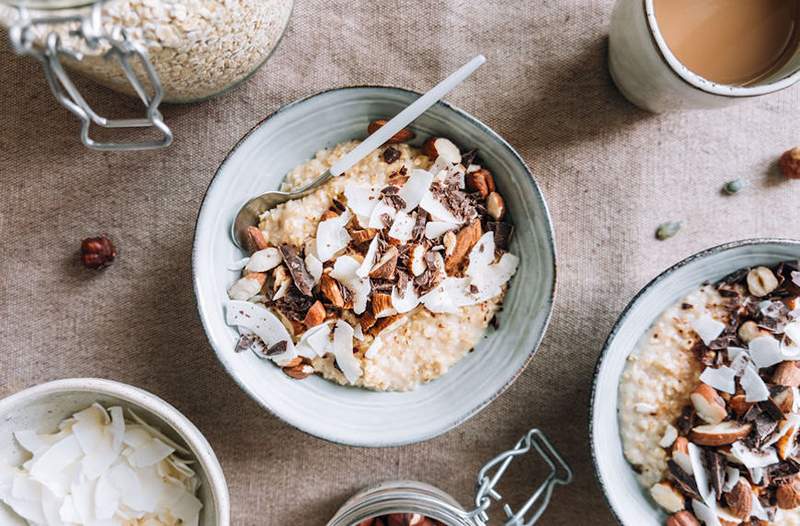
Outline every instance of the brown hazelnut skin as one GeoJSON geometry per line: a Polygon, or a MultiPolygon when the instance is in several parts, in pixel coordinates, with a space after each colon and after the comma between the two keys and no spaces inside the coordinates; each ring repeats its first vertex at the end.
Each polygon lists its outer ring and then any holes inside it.
{"type": "Polygon", "coordinates": [[[101,269],[110,265],[114,260],[116,256],[116,249],[110,239],[104,234],[97,237],[87,238],[82,241],[80,251],[81,262],[86,268],[95,269],[101,269]]]}
{"type": "Polygon", "coordinates": [[[791,179],[800,179],[800,147],[795,147],[783,153],[779,161],[779,165],[784,177],[791,179]]]}

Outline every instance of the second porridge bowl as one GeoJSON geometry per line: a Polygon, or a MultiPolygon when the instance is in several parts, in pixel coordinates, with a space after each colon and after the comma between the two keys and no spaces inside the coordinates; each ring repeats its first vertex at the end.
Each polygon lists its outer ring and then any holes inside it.
{"type": "Polygon", "coordinates": [[[325,188],[336,189],[288,203],[260,224],[264,236],[253,280],[230,265],[248,255],[233,245],[230,224],[239,206],[250,197],[279,188],[285,180],[297,187],[365,137],[372,122],[393,117],[419,96],[402,88],[354,87],[333,90],[290,104],[258,124],[224,159],[201,205],[193,253],[194,283],[202,323],[221,363],[246,392],[276,416],[309,433],[339,443],[378,447],[423,441],[457,426],[499,396],[521,372],[537,348],[548,322],[555,288],[555,252],[548,210],[534,179],[514,148],[475,118],[443,102],[434,106],[409,126],[414,135],[401,144],[384,147],[325,188]],[[257,335],[268,342],[257,352],[236,352],[239,332],[226,324],[250,325],[257,335]],[[478,165],[492,173],[492,180],[479,177],[495,188],[503,207],[490,204],[491,193],[476,190],[478,165]],[[264,302],[286,319],[253,329],[252,317],[264,320],[265,309],[251,302],[264,302]],[[480,335],[499,307],[495,326],[480,335]],[[477,148],[477,161],[465,153],[477,148]]]}
{"type": "Polygon", "coordinates": [[[800,289],[800,241],[777,239],[756,239],[727,243],[696,254],[672,266],[646,285],[626,307],[609,335],[596,367],[591,406],[591,445],[596,474],[610,506],[620,523],[633,526],[657,526],[665,524],[738,524],[749,517],[776,520],[775,524],[797,524],[798,511],[783,511],[776,500],[774,481],[794,470],[797,447],[790,432],[798,411],[796,383],[783,381],[778,375],[783,366],[796,364],[799,335],[790,327],[800,327],[796,298],[800,289]]]}

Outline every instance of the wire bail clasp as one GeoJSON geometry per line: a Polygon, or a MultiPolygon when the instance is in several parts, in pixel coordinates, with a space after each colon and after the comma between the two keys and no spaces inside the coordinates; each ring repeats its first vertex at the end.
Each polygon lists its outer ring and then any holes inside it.
{"type": "Polygon", "coordinates": [[[11,44],[17,54],[31,56],[41,61],[49,87],[59,103],[81,120],[81,140],[87,147],[98,150],[146,150],[162,148],[172,143],[173,135],[158,109],[163,97],[162,85],[145,49],[132,40],[123,28],[115,28],[109,33],[103,28],[101,17],[104,0],[92,4],[90,15],[73,14],[61,16],[53,15],[32,18],[26,8],[18,8],[19,18],[9,29],[11,44]],[[107,48],[103,55],[103,60],[114,60],[118,62],[127,80],[145,106],[145,118],[110,119],[97,114],[81,94],[62,64],[62,55],[80,61],[83,57],[82,53],[65,47],[60,34],[51,30],[51,25],[71,24],[77,27],[68,33],[93,50],[107,48]],[[105,128],[155,128],[160,134],[160,139],[137,142],[98,142],[90,137],[90,128],[92,124],[105,128]],[[140,63],[152,91],[151,95],[131,65],[136,61],[140,63]],[[47,31],[43,46],[36,46],[36,27],[42,27],[47,31]]]}
{"type": "Polygon", "coordinates": [[[544,481],[518,511],[514,512],[508,504],[502,505],[507,519],[503,526],[532,526],[537,522],[548,506],[555,486],[569,485],[573,478],[573,473],[570,467],[548,439],[539,429],[534,428],[529,431],[513,448],[497,456],[482,467],[478,475],[475,503],[477,508],[469,514],[485,525],[489,519],[488,510],[493,501],[501,502],[504,497],[494,489],[507,470],[513,459],[525,454],[534,449],[550,468],[550,472],[544,481]]]}

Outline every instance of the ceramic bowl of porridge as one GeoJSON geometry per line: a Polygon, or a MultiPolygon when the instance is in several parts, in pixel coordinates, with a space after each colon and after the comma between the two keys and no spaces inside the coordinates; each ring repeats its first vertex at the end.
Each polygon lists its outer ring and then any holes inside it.
{"type": "Polygon", "coordinates": [[[591,411],[591,447],[598,480],[617,519],[625,525],[724,526],[743,524],[800,525],[800,447],[797,440],[800,414],[800,241],[758,238],[730,243],[695,254],[665,271],[644,287],[624,310],[606,342],[595,372],[591,411]]]}
{"type": "Polygon", "coordinates": [[[259,124],[229,153],[210,185],[198,217],[193,258],[195,290],[201,318],[217,357],[242,388],[266,409],[304,431],[335,442],[366,446],[398,445],[431,438],[463,422],[493,400],[521,373],[535,351],[549,320],[555,285],[555,254],[547,206],[529,170],[511,146],[477,119],[445,103],[437,104],[402,133],[311,195],[266,211],[251,229],[246,248],[237,248],[229,237],[232,218],[244,200],[268,190],[297,188],[322,173],[376,127],[414,101],[418,94],[397,88],[357,87],[328,91],[286,106],[259,124]]]}

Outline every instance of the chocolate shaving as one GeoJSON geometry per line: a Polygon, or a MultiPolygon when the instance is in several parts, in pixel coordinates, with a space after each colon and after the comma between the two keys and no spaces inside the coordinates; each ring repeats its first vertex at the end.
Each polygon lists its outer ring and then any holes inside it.
{"type": "Polygon", "coordinates": [[[674,460],[670,460],[667,462],[669,471],[679,488],[684,494],[700,499],[702,499],[699,493],[694,477],[681,468],[674,460]]]}
{"type": "Polygon", "coordinates": [[[759,404],[766,414],[770,416],[773,420],[777,422],[781,421],[784,417],[784,415],[780,408],[774,401],[772,398],[768,398],[767,400],[759,403],[759,404]]]}
{"type": "MultiPolygon", "coordinates": [[[[407,206],[405,200],[398,195],[399,187],[393,185],[389,185],[381,190],[382,198],[387,205],[398,211],[403,209],[407,206]]],[[[389,223],[385,222],[386,226],[389,226],[389,223]]]]}
{"type": "Polygon", "coordinates": [[[478,149],[472,149],[462,154],[461,159],[461,163],[465,168],[469,168],[470,165],[475,163],[474,162],[477,157],[478,149]]]}
{"type": "Polygon", "coordinates": [[[436,200],[442,203],[446,209],[452,213],[456,218],[463,222],[469,222],[477,216],[476,208],[473,201],[466,194],[455,187],[436,182],[431,185],[430,190],[436,200]]]}
{"type": "Polygon", "coordinates": [[[702,341],[698,340],[691,349],[691,351],[700,363],[707,366],[710,366],[714,365],[717,352],[713,350],[708,348],[702,341]]]}
{"type": "Polygon", "coordinates": [[[334,198],[333,200],[332,198],[332,208],[333,208],[340,213],[344,212],[346,210],[346,206],[343,202],[338,199],[334,198]]]}
{"type": "Polygon", "coordinates": [[[243,335],[239,338],[233,352],[239,353],[245,351],[250,348],[255,342],[257,338],[251,335],[243,335]]]}
{"type": "Polygon", "coordinates": [[[286,340],[282,340],[274,344],[267,349],[264,354],[267,356],[274,356],[286,352],[288,344],[286,340]]]}
{"type": "Polygon", "coordinates": [[[716,494],[717,499],[720,499],[722,495],[722,486],[724,485],[726,461],[720,454],[711,449],[705,449],[706,466],[710,476],[710,480],[716,494]]]}
{"type": "Polygon", "coordinates": [[[314,280],[307,270],[304,261],[299,257],[297,249],[287,244],[282,244],[279,248],[280,252],[292,278],[296,288],[305,296],[312,296],[312,289],[314,285],[314,280]]]}
{"type": "Polygon", "coordinates": [[[286,295],[277,300],[273,301],[273,306],[291,320],[302,322],[307,312],[314,302],[313,298],[303,295],[300,292],[296,287],[293,286],[288,289],[286,295]]]}
{"type": "Polygon", "coordinates": [[[398,295],[401,299],[405,297],[407,286],[410,280],[409,276],[406,272],[398,271],[397,274],[397,285],[398,295]]]}
{"type": "Polygon", "coordinates": [[[509,248],[510,242],[514,232],[514,227],[510,223],[490,221],[486,223],[486,230],[494,232],[494,239],[496,247],[502,250],[507,251],[509,248]]]}
{"type": "Polygon", "coordinates": [[[417,215],[415,224],[412,230],[412,239],[418,242],[423,240],[425,231],[425,226],[428,219],[428,213],[421,209],[417,209],[417,215]]]}
{"type": "Polygon", "coordinates": [[[372,279],[371,282],[372,292],[390,293],[395,284],[392,281],[384,279],[372,279]]]}
{"type": "Polygon", "coordinates": [[[392,146],[388,146],[383,152],[383,158],[384,162],[391,164],[400,158],[401,152],[392,146]]]}
{"type": "Polygon", "coordinates": [[[792,477],[800,472],[800,464],[796,461],[790,458],[777,464],[774,464],[766,468],[766,474],[769,478],[771,483],[779,481],[786,478],[792,477]]]}
{"type": "Polygon", "coordinates": [[[695,411],[693,406],[689,405],[684,407],[681,414],[676,421],[676,427],[678,430],[680,436],[688,436],[691,430],[694,426],[695,418],[695,411]]]}

